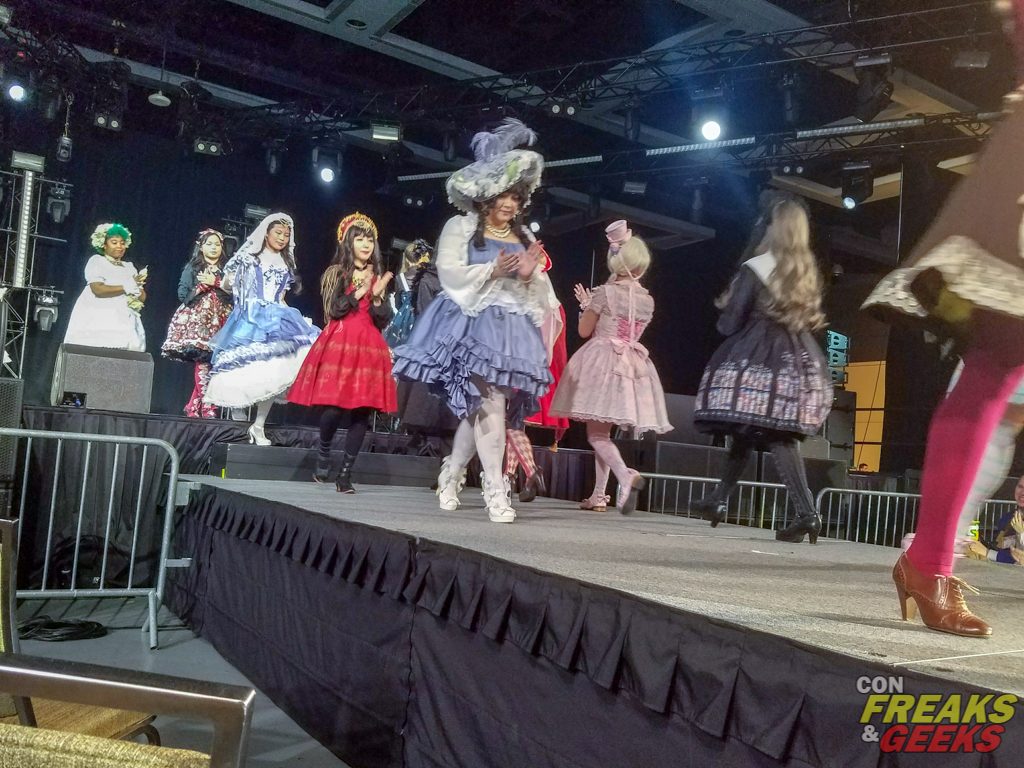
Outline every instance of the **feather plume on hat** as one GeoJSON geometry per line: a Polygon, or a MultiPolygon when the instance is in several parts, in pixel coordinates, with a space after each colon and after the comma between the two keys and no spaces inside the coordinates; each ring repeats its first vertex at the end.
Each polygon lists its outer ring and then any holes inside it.
{"type": "Polygon", "coordinates": [[[533,144],[537,138],[535,132],[518,119],[507,118],[493,131],[476,133],[471,141],[471,148],[474,154],[474,162],[453,174],[446,183],[449,200],[457,207],[467,213],[474,211],[474,203],[482,203],[500,195],[514,187],[520,187],[525,195],[524,206],[529,203],[529,198],[539,185],[543,168],[543,159],[537,152],[521,148],[533,144]]]}

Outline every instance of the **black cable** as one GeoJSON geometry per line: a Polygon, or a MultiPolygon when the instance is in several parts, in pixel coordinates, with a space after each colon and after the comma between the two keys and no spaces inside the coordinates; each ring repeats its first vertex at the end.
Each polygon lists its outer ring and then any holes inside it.
{"type": "Polygon", "coordinates": [[[51,642],[56,642],[104,637],[107,633],[106,627],[98,622],[82,620],[71,620],[63,621],[53,620],[48,616],[44,615],[31,618],[19,624],[18,629],[20,639],[28,639],[51,642]]]}

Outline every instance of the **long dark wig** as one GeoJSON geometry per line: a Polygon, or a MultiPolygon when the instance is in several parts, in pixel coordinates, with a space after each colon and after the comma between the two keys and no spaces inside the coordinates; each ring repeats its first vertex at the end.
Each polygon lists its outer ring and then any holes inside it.
{"type": "MultiPolygon", "coordinates": [[[[527,198],[524,187],[517,186],[507,190],[518,198],[520,210],[516,217],[511,221],[512,232],[526,249],[530,246],[531,241],[526,229],[521,223],[525,214],[525,202],[527,198]]],[[[488,214],[496,205],[500,195],[480,203],[476,203],[475,207],[479,216],[477,226],[472,237],[472,244],[478,249],[486,248],[485,237],[485,227],[488,214]]]]}
{"type": "Polygon", "coordinates": [[[202,248],[211,237],[217,237],[221,242],[222,250],[216,266],[217,269],[221,270],[229,258],[228,251],[228,243],[221,233],[211,230],[207,230],[194,244],[189,264],[197,274],[205,270],[208,265],[202,253],[202,248]]]}
{"type": "Polygon", "coordinates": [[[360,235],[374,237],[374,247],[370,260],[372,272],[375,277],[382,276],[383,270],[379,241],[372,230],[357,222],[349,226],[342,239],[338,244],[333,259],[321,279],[321,291],[325,316],[329,316],[328,311],[331,303],[339,290],[344,291],[351,280],[355,268],[353,240],[360,235]]]}

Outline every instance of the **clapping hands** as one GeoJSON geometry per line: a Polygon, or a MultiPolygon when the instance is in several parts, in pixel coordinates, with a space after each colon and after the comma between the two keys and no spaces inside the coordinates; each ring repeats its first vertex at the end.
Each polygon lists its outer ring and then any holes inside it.
{"type": "Polygon", "coordinates": [[[394,276],[392,272],[388,271],[374,282],[371,291],[371,297],[373,301],[378,303],[382,301],[388,286],[392,280],[394,276]]]}
{"type": "Polygon", "coordinates": [[[574,295],[579,303],[581,311],[585,311],[590,305],[592,298],[592,291],[586,288],[582,284],[578,283],[574,286],[574,295]]]}

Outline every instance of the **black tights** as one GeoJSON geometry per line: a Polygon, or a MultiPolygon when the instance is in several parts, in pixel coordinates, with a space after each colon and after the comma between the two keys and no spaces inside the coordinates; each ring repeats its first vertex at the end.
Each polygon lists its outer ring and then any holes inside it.
{"type": "MultiPolygon", "coordinates": [[[[799,517],[811,516],[815,514],[814,501],[807,482],[804,463],[800,455],[798,445],[795,439],[788,439],[767,441],[777,469],[789,491],[792,501],[799,517]]],[[[715,488],[710,497],[715,503],[726,502],[738,483],[756,444],[751,438],[741,435],[733,437],[720,482],[715,488]]]]}
{"type": "Polygon", "coordinates": [[[329,453],[334,436],[339,428],[343,427],[347,430],[344,445],[344,450],[347,455],[354,456],[358,454],[367,430],[372,409],[368,407],[345,409],[333,406],[325,406],[319,421],[320,439],[320,449],[322,453],[329,453]]]}

